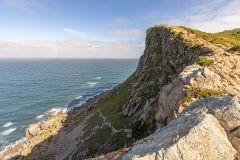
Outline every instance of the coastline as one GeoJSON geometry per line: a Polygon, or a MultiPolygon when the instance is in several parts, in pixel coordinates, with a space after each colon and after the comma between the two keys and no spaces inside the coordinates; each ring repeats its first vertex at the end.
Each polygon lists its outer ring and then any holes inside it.
{"type": "Polygon", "coordinates": [[[63,126],[64,123],[67,118],[74,119],[74,116],[75,118],[78,113],[78,115],[82,112],[89,110],[95,106],[99,101],[110,94],[114,90],[120,86],[122,84],[119,84],[114,86],[110,89],[108,89],[99,94],[97,94],[92,97],[91,97],[82,104],[76,107],[68,109],[61,108],[62,110],[55,113],[53,112],[49,112],[48,118],[39,122],[30,124],[28,126],[25,130],[25,137],[15,142],[15,143],[6,147],[9,147],[2,151],[0,155],[0,159],[8,159],[11,157],[17,156],[19,155],[23,156],[27,156],[31,154],[31,150],[37,145],[51,137],[57,135],[63,127],[66,127],[66,124],[63,126]],[[65,110],[66,112],[63,111],[65,110]]]}
{"type": "MultiPolygon", "coordinates": [[[[124,81],[134,71],[137,64],[137,59],[131,60],[91,60],[93,59],[85,60],[77,59],[70,60],[66,59],[58,60],[27,60],[15,60],[5,60],[1,62],[2,76],[3,91],[1,94],[0,121],[0,151],[3,151],[7,147],[15,145],[17,141],[25,137],[25,129],[31,124],[40,122],[47,119],[49,111],[53,109],[67,108],[69,110],[79,105],[80,97],[82,102],[93,95],[92,91],[108,84],[112,85],[114,83],[118,84],[124,81]],[[17,80],[10,83],[7,80],[13,78],[17,80]],[[109,67],[109,65],[114,67],[109,67]],[[24,70],[27,72],[22,72],[24,70]]],[[[101,90],[108,88],[104,86],[101,90]]]]}

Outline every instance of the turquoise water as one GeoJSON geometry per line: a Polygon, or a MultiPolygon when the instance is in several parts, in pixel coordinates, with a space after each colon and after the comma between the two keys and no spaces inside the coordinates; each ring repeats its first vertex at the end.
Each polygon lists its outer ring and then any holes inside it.
{"type": "Polygon", "coordinates": [[[13,59],[0,59],[0,152],[20,140],[25,137],[25,129],[29,124],[41,121],[47,118],[49,111],[55,111],[56,113],[61,110],[65,111],[80,105],[90,98],[107,90],[108,90],[127,79],[135,70],[139,59],[23,59],[19,60],[13,59]]]}

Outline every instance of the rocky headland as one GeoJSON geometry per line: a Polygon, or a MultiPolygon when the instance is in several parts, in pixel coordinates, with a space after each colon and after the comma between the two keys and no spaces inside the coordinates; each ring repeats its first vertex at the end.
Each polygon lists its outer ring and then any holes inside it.
{"type": "Polygon", "coordinates": [[[85,159],[89,158],[96,159],[167,159],[172,160],[187,159],[227,159],[231,160],[239,158],[240,144],[240,51],[240,29],[211,34],[183,27],[171,27],[163,25],[158,25],[148,29],[146,33],[146,47],[135,72],[123,83],[113,89],[102,94],[90,100],[83,105],[72,110],[66,114],[61,113],[56,116],[52,116],[46,121],[31,125],[26,130],[26,136],[27,140],[7,150],[0,158],[5,160],[10,159],[54,159],[58,160],[73,159],[85,159]]]}

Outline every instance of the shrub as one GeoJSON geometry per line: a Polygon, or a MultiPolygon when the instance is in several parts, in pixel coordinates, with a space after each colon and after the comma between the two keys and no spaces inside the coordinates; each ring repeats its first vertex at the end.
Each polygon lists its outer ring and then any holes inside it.
{"type": "Polygon", "coordinates": [[[206,58],[208,57],[199,56],[198,61],[195,63],[201,66],[210,66],[214,64],[214,61],[210,59],[206,58]]]}
{"type": "Polygon", "coordinates": [[[219,91],[212,89],[205,89],[193,88],[189,88],[187,91],[187,97],[193,97],[198,99],[203,98],[207,98],[207,97],[221,94],[225,94],[225,92],[223,91],[219,91]]]}
{"type": "Polygon", "coordinates": [[[182,100],[185,102],[189,102],[193,101],[192,98],[187,96],[188,97],[186,97],[182,100]]]}
{"type": "Polygon", "coordinates": [[[233,47],[229,49],[229,51],[233,51],[236,52],[234,51],[240,52],[240,45],[234,45],[233,47]]]}

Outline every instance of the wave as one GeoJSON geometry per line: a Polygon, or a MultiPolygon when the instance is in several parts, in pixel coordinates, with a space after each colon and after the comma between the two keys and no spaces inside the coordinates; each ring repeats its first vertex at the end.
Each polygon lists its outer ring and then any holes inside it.
{"type": "Polygon", "coordinates": [[[103,77],[95,77],[95,79],[99,80],[103,77]]]}
{"type": "Polygon", "coordinates": [[[81,96],[77,96],[79,97],[75,97],[74,99],[79,99],[83,97],[81,96]]]}
{"type": "Polygon", "coordinates": [[[40,115],[39,114],[36,118],[36,119],[40,119],[44,117],[44,114],[40,115]]]}
{"type": "Polygon", "coordinates": [[[47,115],[57,115],[61,112],[66,113],[67,112],[67,108],[52,108],[52,109],[44,113],[47,115]]]}
{"type": "Polygon", "coordinates": [[[14,146],[21,142],[25,141],[26,140],[27,140],[25,137],[21,139],[16,141],[15,142],[10,144],[11,145],[4,146],[6,147],[0,148],[0,149],[4,149],[1,151],[0,152],[0,156],[9,148],[14,146]]]}
{"type": "MultiPolygon", "coordinates": [[[[80,106],[85,103],[89,100],[97,96],[98,95],[102,94],[102,93],[112,89],[113,88],[119,84],[117,83],[109,83],[103,86],[92,90],[87,92],[84,94],[76,97],[71,101],[67,104],[67,108],[59,107],[55,107],[41,115],[39,115],[35,118],[39,119],[43,118],[46,114],[46,116],[52,115],[56,115],[61,112],[65,113],[70,110],[76,107],[80,106]]],[[[8,148],[16,145],[21,142],[26,140],[26,138],[23,138],[17,141],[16,142],[4,147],[0,147],[0,155],[4,153],[8,148]]],[[[1,133],[3,135],[8,135],[15,131],[16,129],[17,128],[13,128],[6,130],[1,133]]],[[[4,125],[4,127],[6,126],[8,127],[14,124],[11,122],[9,122],[4,125]]],[[[92,84],[97,84],[97,82],[92,84]]]]}
{"type": "Polygon", "coordinates": [[[90,86],[91,87],[92,87],[98,83],[99,82],[87,82],[90,86]]]}
{"type": "Polygon", "coordinates": [[[80,106],[85,103],[89,100],[102,93],[108,90],[110,90],[119,84],[117,83],[109,83],[103,86],[87,92],[83,95],[79,96],[75,98],[67,104],[68,109],[71,110],[73,108],[80,106]]]}
{"type": "Polygon", "coordinates": [[[1,133],[3,135],[8,135],[12,133],[12,132],[16,130],[16,128],[11,128],[7,130],[6,130],[1,133]]]}
{"type": "Polygon", "coordinates": [[[11,126],[15,123],[11,122],[9,122],[5,124],[1,127],[5,127],[6,128],[11,126]]]}

